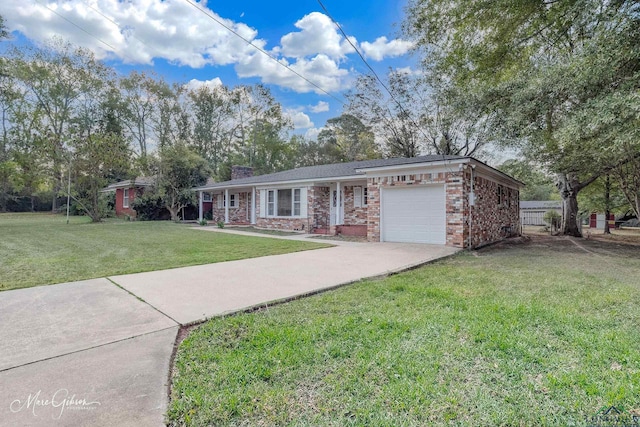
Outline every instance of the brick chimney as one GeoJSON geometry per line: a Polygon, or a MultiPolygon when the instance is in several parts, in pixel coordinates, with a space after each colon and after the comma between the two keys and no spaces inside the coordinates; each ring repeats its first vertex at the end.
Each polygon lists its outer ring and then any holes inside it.
{"type": "Polygon", "coordinates": [[[233,165],[231,168],[231,180],[233,180],[252,177],[253,175],[253,169],[252,167],[244,166],[233,165]]]}

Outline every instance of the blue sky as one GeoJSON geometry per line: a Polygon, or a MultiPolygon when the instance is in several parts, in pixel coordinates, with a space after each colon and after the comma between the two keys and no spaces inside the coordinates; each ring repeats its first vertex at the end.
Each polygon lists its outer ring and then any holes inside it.
{"type": "MultiPolygon", "coordinates": [[[[214,85],[220,82],[226,85],[265,83],[296,124],[297,132],[313,137],[328,119],[340,114],[342,106],[337,100],[323,93],[244,42],[186,0],[3,0],[0,11],[13,35],[12,43],[20,45],[37,44],[57,35],[76,44],[90,48],[99,57],[123,74],[131,70],[152,71],[171,82],[214,85]]],[[[340,100],[358,75],[368,71],[365,65],[326,15],[317,1],[229,1],[212,0],[197,3],[212,16],[284,62],[340,100]]],[[[379,74],[385,74],[389,68],[415,68],[417,62],[409,53],[411,43],[403,39],[399,33],[405,1],[381,0],[323,0],[324,5],[379,74]]]]}

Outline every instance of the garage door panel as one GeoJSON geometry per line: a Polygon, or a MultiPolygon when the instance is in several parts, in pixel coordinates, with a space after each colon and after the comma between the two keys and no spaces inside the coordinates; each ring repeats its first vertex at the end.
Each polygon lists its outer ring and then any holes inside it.
{"type": "Polygon", "coordinates": [[[446,206],[445,189],[443,185],[433,186],[409,187],[389,189],[383,189],[382,206],[382,240],[393,242],[408,242],[442,244],[446,244],[446,206]]]}

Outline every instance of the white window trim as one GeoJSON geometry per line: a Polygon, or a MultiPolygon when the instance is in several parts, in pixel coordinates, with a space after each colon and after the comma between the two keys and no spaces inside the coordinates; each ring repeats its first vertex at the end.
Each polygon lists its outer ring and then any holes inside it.
{"type": "Polygon", "coordinates": [[[126,188],[124,189],[123,190],[123,208],[129,208],[130,197],[129,190],[130,189],[126,188]]]}
{"type": "Polygon", "coordinates": [[[205,192],[202,193],[202,198],[203,202],[212,202],[212,197],[211,193],[205,192]]]}
{"type": "Polygon", "coordinates": [[[266,195],[265,200],[266,205],[265,214],[265,218],[303,218],[303,204],[305,201],[303,196],[304,192],[302,187],[292,187],[288,188],[271,188],[264,190],[266,195]],[[277,192],[284,190],[291,190],[291,209],[292,215],[288,216],[282,216],[278,215],[278,196],[277,192]],[[273,202],[269,203],[269,194],[273,191],[273,202]],[[298,191],[300,199],[296,202],[295,197],[295,192],[298,191]],[[298,215],[294,215],[297,202],[299,214],[298,215]],[[273,214],[270,214],[269,204],[273,205],[273,214]]]}
{"type": "MultiPolygon", "coordinates": [[[[229,206],[230,210],[232,208],[238,208],[239,206],[239,193],[230,193],[229,195],[229,199],[233,202],[229,206]]],[[[226,208],[226,198],[225,193],[221,193],[220,197],[221,203],[219,201],[218,205],[218,208],[226,208]]]]}

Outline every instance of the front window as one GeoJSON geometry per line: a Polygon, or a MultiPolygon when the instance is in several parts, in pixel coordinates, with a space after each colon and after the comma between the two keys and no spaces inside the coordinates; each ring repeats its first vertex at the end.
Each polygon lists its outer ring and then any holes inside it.
{"type": "MultiPolygon", "coordinates": [[[[232,208],[237,208],[238,206],[238,195],[236,194],[229,194],[229,207],[232,208]]],[[[223,207],[227,207],[226,193],[223,193],[223,207]]]]}
{"type": "Polygon", "coordinates": [[[202,193],[203,198],[203,202],[210,202],[212,201],[212,197],[211,193],[203,192],[205,193],[202,193]]]}
{"type": "Polygon", "coordinates": [[[292,189],[287,189],[283,190],[277,190],[277,206],[278,216],[292,216],[292,189]]]}
{"type": "Polygon", "coordinates": [[[299,187],[295,189],[287,189],[267,190],[266,205],[266,212],[267,216],[286,217],[297,217],[301,216],[303,199],[302,201],[302,191],[299,187]]]}
{"type": "Polygon", "coordinates": [[[123,206],[124,208],[128,208],[129,206],[129,189],[124,189],[123,194],[123,206]]]}

